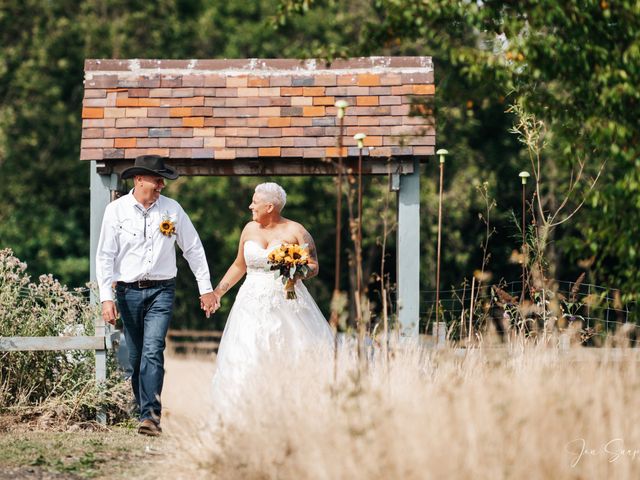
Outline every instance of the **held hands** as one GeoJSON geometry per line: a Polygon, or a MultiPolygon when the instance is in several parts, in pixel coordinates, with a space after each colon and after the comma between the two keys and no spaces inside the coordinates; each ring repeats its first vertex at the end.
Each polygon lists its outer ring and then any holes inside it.
{"type": "Polygon", "coordinates": [[[202,310],[204,310],[206,317],[209,318],[220,306],[220,299],[214,291],[201,295],[200,300],[200,305],[202,310]]]}
{"type": "Polygon", "coordinates": [[[116,319],[118,315],[117,309],[113,301],[103,301],[102,304],[102,317],[105,322],[115,326],[116,319]]]}

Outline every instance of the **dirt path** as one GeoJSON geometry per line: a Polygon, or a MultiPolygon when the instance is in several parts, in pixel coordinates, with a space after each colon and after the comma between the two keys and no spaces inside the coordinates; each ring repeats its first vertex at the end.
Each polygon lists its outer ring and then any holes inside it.
{"type": "Polygon", "coordinates": [[[188,358],[167,356],[165,360],[165,378],[162,397],[163,409],[163,429],[167,434],[181,433],[190,428],[197,427],[207,420],[207,416],[210,408],[211,390],[211,382],[214,369],[214,360],[205,358],[188,358]]]}
{"type": "Polygon", "coordinates": [[[72,432],[36,431],[26,428],[6,430],[0,417],[0,480],[18,479],[37,480],[79,479],[89,477],[100,479],[126,479],[197,478],[193,475],[185,476],[176,475],[174,467],[175,455],[185,447],[184,438],[193,438],[193,433],[206,424],[211,396],[210,386],[214,368],[214,359],[167,357],[165,363],[166,373],[163,394],[163,417],[162,424],[165,435],[157,439],[138,435],[134,428],[111,427],[109,432],[80,430],[72,432]]]}

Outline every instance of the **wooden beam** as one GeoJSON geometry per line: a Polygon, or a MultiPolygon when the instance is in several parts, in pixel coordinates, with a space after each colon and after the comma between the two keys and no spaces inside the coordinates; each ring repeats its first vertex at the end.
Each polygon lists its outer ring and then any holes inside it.
{"type": "Polygon", "coordinates": [[[177,329],[173,330],[169,329],[167,333],[167,337],[216,337],[221,338],[223,331],[215,331],[193,330],[185,330],[177,329]]]}
{"type": "MultiPolygon", "coordinates": [[[[288,159],[274,158],[272,159],[259,159],[213,160],[190,159],[170,160],[166,162],[177,169],[182,176],[333,176],[338,174],[336,162],[317,159],[304,159],[294,158],[288,159]]],[[[394,158],[368,158],[363,167],[363,175],[409,174],[414,172],[414,157],[400,159],[394,158]]],[[[132,166],[132,160],[114,160],[96,163],[98,174],[105,175],[115,173],[119,174],[126,168],[132,166]]],[[[356,169],[357,164],[357,157],[346,157],[343,162],[346,168],[356,169]]]]}
{"type": "Polygon", "coordinates": [[[46,351],[69,350],[100,350],[105,349],[105,338],[101,336],[76,336],[72,337],[58,336],[52,336],[48,337],[0,337],[0,351],[46,351]]]}

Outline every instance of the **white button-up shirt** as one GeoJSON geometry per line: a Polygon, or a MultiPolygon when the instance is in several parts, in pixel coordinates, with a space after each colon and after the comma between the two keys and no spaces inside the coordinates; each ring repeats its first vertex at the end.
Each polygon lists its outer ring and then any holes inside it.
{"type": "Polygon", "coordinates": [[[202,243],[189,217],[175,200],[162,196],[146,210],[133,196],[133,191],[112,202],[106,207],[96,254],[97,278],[101,302],[113,299],[112,283],[117,281],[130,282],[141,280],[164,280],[174,278],[177,272],[175,246],[176,241],[197,280],[200,295],[212,291],[209,269],[202,243]],[[166,237],[160,230],[160,225],[163,220],[170,220],[175,227],[175,234],[166,237]]]}

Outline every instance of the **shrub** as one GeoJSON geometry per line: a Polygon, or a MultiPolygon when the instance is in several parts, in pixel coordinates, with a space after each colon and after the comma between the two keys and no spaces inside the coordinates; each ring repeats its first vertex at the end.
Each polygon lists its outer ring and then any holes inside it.
{"type": "MultiPolygon", "coordinates": [[[[21,352],[0,352],[0,411],[22,409],[43,412],[54,405],[57,413],[68,421],[93,419],[99,404],[108,410],[112,420],[120,419],[126,412],[126,401],[123,397],[121,381],[115,367],[113,356],[109,359],[111,376],[106,385],[96,386],[94,377],[95,351],[69,350],[65,351],[21,352]]],[[[94,320],[98,314],[97,306],[90,303],[88,287],[71,290],[61,284],[51,275],[42,275],[33,283],[26,272],[27,265],[14,256],[10,249],[2,249],[0,253],[0,337],[23,336],[64,336],[93,335],[95,331],[94,320]]]]}

